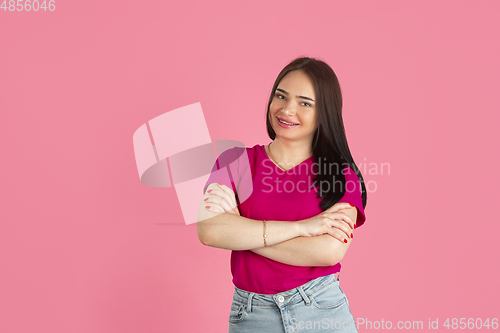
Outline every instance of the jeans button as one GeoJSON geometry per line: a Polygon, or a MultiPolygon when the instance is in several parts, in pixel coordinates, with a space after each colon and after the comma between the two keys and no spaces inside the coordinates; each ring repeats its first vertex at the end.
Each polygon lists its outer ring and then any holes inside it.
{"type": "Polygon", "coordinates": [[[280,302],[284,302],[284,297],[280,295],[278,298],[279,303],[280,302]]]}

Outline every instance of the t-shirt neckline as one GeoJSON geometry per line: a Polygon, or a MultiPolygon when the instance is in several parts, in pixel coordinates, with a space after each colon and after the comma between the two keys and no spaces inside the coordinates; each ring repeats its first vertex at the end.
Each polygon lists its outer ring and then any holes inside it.
{"type": "Polygon", "coordinates": [[[284,170],[273,161],[268,154],[266,150],[266,145],[262,145],[262,147],[264,151],[264,153],[267,159],[271,161],[281,172],[285,172],[286,173],[313,158],[314,158],[314,155],[311,156],[293,167],[289,169],[285,170],[284,170]]]}

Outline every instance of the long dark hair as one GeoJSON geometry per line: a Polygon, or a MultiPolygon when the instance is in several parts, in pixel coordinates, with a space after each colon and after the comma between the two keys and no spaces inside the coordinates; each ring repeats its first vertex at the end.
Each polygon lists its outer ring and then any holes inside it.
{"type": "Polygon", "coordinates": [[[363,209],[366,207],[367,195],[363,177],[352,157],[348,145],[342,117],[342,96],[339,82],[335,73],[329,65],[318,59],[307,57],[302,57],[294,60],[281,70],[274,83],[267,108],[266,124],[269,137],[274,141],[276,134],[271,125],[269,114],[269,109],[279,83],[285,75],[291,71],[300,70],[306,73],[313,83],[316,99],[316,107],[318,127],[314,135],[312,149],[316,162],[320,169],[324,169],[324,163],[328,168],[328,172],[319,171],[314,180],[315,186],[320,186],[328,185],[329,191],[318,191],[317,197],[323,197],[320,207],[323,211],[337,203],[343,196],[346,190],[346,182],[343,167],[347,164],[354,170],[358,177],[361,185],[361,189],[363,209]],[[332,171],[331,165],[335,166],[332,171]]]}

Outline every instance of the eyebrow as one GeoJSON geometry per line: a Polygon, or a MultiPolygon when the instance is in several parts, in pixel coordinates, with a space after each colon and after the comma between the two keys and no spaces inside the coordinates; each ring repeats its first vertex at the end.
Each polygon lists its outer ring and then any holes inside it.
{"type": "MultiPolygon", "coordinates": [[[[311,97],[301,96],[296,96],[296,97],[312,101],[314,102],[314,99],[310,98],[311,97]]],[[[289,93],[286,91],[282,89],[278,88],[276,90],[286,94],[288,95],[289,93]]]]}

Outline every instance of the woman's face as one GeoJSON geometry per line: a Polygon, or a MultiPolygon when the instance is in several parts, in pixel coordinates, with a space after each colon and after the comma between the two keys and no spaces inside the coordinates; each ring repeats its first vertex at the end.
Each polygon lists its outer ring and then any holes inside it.
{"type": "Polygon", "coordinates": [[[286,74],[282,79],[278,85],[270,105],[269,112],[270,120],[272,127],[276,134],[276,136],[291,140],[301,140],[312,141],[317,127],[316,120],[316,98],[313,84],[308,76],[301,70],[295,70],[286,74]],[[294,125],[284,123],[281,121],[285,121],[294,125]]]}

